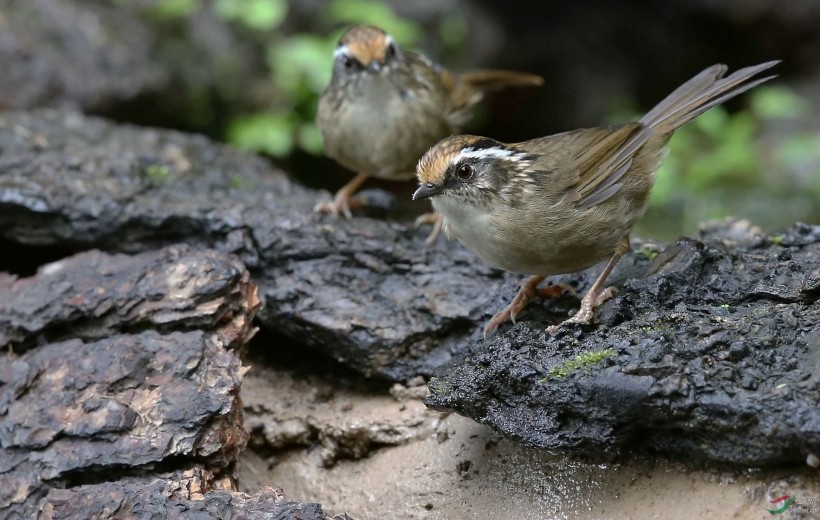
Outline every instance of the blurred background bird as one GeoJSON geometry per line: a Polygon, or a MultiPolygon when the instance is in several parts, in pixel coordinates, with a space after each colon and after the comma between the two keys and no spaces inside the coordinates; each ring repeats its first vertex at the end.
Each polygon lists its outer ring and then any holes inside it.
{"type": "MultiPolygon", "coordinates": [[[[375,26],[363,25],[350,28],[342,36],[334,53],[333,74],[330,84],[321,95],[318,108],[317,123],[324,140],[325,153],[358,174],[338,191],[332,201],[318,204],[315,210],[351,218],[351,211],[362,203],[351,195],[370,177],[391,180],[407,180],[415,177],[415,164],[424,152],[437,141],[458,131],[469,119],[475,106],[482,98],[485,91],[514,86],[536,86],[544,83],[541,77],[531,74],[508,71],[488,71],[454,74],[422,55],[401,49],[390,35],[375,26]]],[[[421,216],[417,223],[428,222],[434,225],[427,242],[435,241],[442,223],[439,215],[429,214],[421,216]]]]}

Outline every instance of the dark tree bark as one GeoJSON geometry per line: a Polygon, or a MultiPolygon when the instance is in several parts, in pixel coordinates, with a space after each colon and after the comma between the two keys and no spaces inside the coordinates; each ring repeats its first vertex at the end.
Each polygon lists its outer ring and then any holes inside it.
{"type": "Polygon", "coordinates": [[[513,327],[504,328],[486,342],[476,341],[475,354],[431,381],[428,406],[457,412],[487,424],[531,446],[565,450],[592,460],[608,460],[638,449],[678,454],[690,461],[711,460],[753,466],[800,463],[820,449],[820,226],[796,225],[780,234],[765,236],[743,225],[735,224],[704,231],[704,242],[684,238],[658,255],[643,276],[625,282],[619,294],[598,312],[599,325],[562,331],[554,336],[545,333],[537,315],[513,327]]]}
{"type": "Polygon", "coordinates": [[[403,381],[421,373],[428,374],[451,357],[454,344],[468,336],[482,316],[483,307],[492,300],[505,277],[475,259],[457,244],[443,240],[434,248],[424,247],[424,233],[398,224],[374,219],[337,220],[311,211],[320,194],[300,187],[259,158],[211,142],[203,138],[177,133],[117,125],[67,112],[43,111],[32,113],[5,113],[0,118],[0,236],[19,243],[136,252],[180,242],[236,253],[251,270],[265,304],[258,317],[263,325],[341,360],[364,373],[403,381]]]}
{"type": "MultiPolygon", "coordinates": [[[[398,380],[439,373],[431,385],[430,405],[468,415],[535,446],[565,449],[593,458],[608,458],[636,447],[753,465],[795,462],[818,450],[817,369],[818,227],[799,225],[768,237],[741,223],[727,223],[704,231],[700,241],[686,239],[670,247],[637,240],[609,281],[623,291],[597,311],[595,325],[550,336],[543,329],[566,318],[579,304],[575,297],[531,304],[516,325],[506,325],[486,342],[480,334],[486,319],[510,300],[520,279],[488,269],[454,242],[424,248],[423,234],[396,223],[364,218],[337,221],[311,211],[318,194],[297,186],[258,158],[178,133],[120,126],[66,112],[4,113],[0,121],[0,234],[11,242],[126,251],[150,250],[176,241],[233,252],[250,268],[265,303],[258,321],[272,331],[322,351],[364,373],[398,380]]],[[[5,333],[24,350],[36,342],[16,320],[5,333]]],[[[555,278],[584,290],[598,270],[555,278]]],[[[162,320],[145,316],[127,322],[138,329],[142,322],[163,331],[162,320]]],[[[60,327],[39,327],[33,320],[30,327],[58,340],[60,327]]]]}
{"type": "MultiPolygon", "coordinates": [[[[179,472],[194,468],[203,493],[214,488],[216,481],[229,488],[230,467],[247,441],[238,394],[244,369],[235,350],[255,332],[250,322],[259,303],[254,284],[238,259],[215,251],[198,251],[186,246],[174,246],[133,256],[88,252],[44,266],[35,277],[0,283],[0,347],[4,352],[0,370],[0,517],[29,518],[55,496],[68,496],[84,484],[102,484],[131,497],[126,476],[146,480],[160,470],[179,472]]],[[[74,511],[82,518],[105,502],[102,495],[96,503],[74,511]]],[[[55,510],[77,505],[71,500],[55,510]]]]}

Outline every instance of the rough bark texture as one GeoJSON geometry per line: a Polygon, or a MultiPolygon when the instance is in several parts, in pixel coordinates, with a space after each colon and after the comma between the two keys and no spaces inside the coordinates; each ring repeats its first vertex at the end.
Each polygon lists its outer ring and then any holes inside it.
{"type": "MultiPolygon", "coordinates": [[[[0,515],[4,518],[28,518],[51,502],[55,489],[64,488],[56,497],[77,492],[71,489],[83,484],[103,484],[128,496],[136,488],[122,477],[147,478],[161,468],[171,471],[198,467],[203,492],[213,488],[213,480],[226,481],[227,470],[247,441],[237,395],[244,370],[235,349],[253,335],[251,320],[259,302],[248,273],[236,258],[214,251],[196,251],[187,246],[175,246],[134,256],[104,254],[95,250],[43,266],[35,277],[0,282],[0,345],[5,360],[0,364],[0,515]]],[[[79,518],[106,517],[104,503],[108,498],[91,494],[84,506],[74,500],[55,505],[56,517],[79,518]]]]}
{"type": "Polygon", "coordinates": [[[89,342],[107,338],[114,332],[135,334],[150,329],[161,333],[219,327],[223,343],[233,345],[237,339],[247,336],[251,316],[248,307],[255,311],[255,290],[243,265],[236,259],[215,251],[196,251],[187,245],[167,247],[163,250],[135,256],[121,254],[111,256],[95,250],[44,266],[35,277],[0,283],[0,345],[10,347],[16,355],[37,345],[73,339],[89,342]],[[229,328],[225,324],[235,319],[229,328]]]}
{"type": "Polygon", "coordinates": [[[34,0],[5,0],[0,7],[0,59],[4,72],[0,77],[0,107],[25,108],[46,105],[72,104],[88,109],[101,109],[130,99],[144,92],[168,86],[169,70],[152,57],[151,50],[155,35],[150,28],[136,20],[133,13],[101,2],[34,0]]]}
{"type": "Polygon", "coordinates": [[[135,252],[179,241],[236,253],[251,270],[265,305],[259,316],[262,324],[341,360],[364,373],[399,380],[430,373],[450,357],[454,344],[468,336],[482,318],[481,310],[494,296],[504,276],[480,263],[457,244],[442,240],[434,249],[423,246],[425,230],[417,231],[406,226],[374,219],[335,220],[311,211],[319,195],[296,185],[259,158],[215,144],[203,138],[171,132],[121,126],[67,112],[41,111],[33,113],[8,113],[0,116],[0,235],[15,242],[135,252]]]}
{"type": "Polygon", "coordinates": [[[136,518],[156,520],[171,519],[196,519],[273,520],[297,519],[302,520],[349,520],[348,515],[327,516],[318,504],[305,504],[285,500],[282,490],[269,486],[252,495],[222,490],[204,491],[212,487],[209,475],[199,471],[187,471],[165,476],[138,478],[126,478],[116,483],[105,483],[79,486],[71,489],[52,489],[44,500],[39,518],[46,520],[89,518],[136,518]]]}
{"type": "Polygon", "coordinates": [[[737,223],[705,230],[703,241],[683,239],[659,254],[644,275],[627,281],[618,295],[597,312],[600,324],[550,335],[544,333],[544,317],[537,311],[513,327],[504,327],[486,342],[475,336],[472,356],[431,381],[428,405],[441,410],[452,410],[487,424],[531,446],[566,450],[591,459],[608,459],[634,448],[681,454],[689,460],[707,459],[753,466],[803,462],[808,454],[820,451],[820,226],[797,224],[782,233],[765,237],[751,228],[737,223]]]}
{"type": "MultiPolygon", "coordinates": [[[[780,235],[764,237],[747,225],[725,224],[706,231],[702,241],[684,240],[666,250],[658,244],[638,242],[609,280],[623,291],[597,311],[595,325],[547,336],[544,327],[564,319],[579,303],[572,297],[530,305],[516,325],[506,324],[486,342],[479,334],[487,318],[511,299],[521,278],[490,270],[453,242],[423,247],[424,232],[375,219],[334,220],[311,211],[318,194],[299,187],[258,158],[179,133],[121,126],[67,112],[44,111],[0,115],[0,234],[17,243],[140,251],[179,241],[236,253],[252,272],[266,306],[259,315],[262,326],[320,350],[366,374],[401,380],[438,371],[445,375],[432,383],[429,405],[465,414],[535,446],[569,449],[592,458],[609,458],[635,445],[697,457],[755,465],[795,461],[818,451],[818,279],[818,228],[799,224],[780,235]]],[[[557,278],[583,290],[595,274],[595,270],[557,278]]],[[[17,324],[5,333],[24,349],[34,343],[17,324]]],[[[45,337],[61,338],[59,328],[45,328],[45,337]]],[[[162,320],[139,318],[155,327],[162,320]]]]}

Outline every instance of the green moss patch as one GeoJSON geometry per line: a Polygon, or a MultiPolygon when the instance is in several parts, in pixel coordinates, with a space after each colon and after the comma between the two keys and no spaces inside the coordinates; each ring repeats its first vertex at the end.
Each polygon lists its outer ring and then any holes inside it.
{"type": "Polygon", "coordinates": [[[563,378],[573,374],[580,370],[590,367],[608,358],[614,358],[616,354],[613,348],[608,348],[601,351],[588,352],[567,360],[560,365],[555,367],[550,370],[547,377],[540,382],[544,382],[550,378],[563,378]]]}

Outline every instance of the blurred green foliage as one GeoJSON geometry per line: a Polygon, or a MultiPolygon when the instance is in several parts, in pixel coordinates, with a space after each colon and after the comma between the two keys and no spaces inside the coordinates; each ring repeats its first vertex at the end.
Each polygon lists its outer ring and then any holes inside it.
{"type": "Polygon", "coordinates": [[[638,234],[670,239],[682,233],[692,233],[700,221],[735,215],[744,216],[764,226],[779,220],[809,219],[817,215],[820,196],[820,137],[811,121],[815,117],[808,102],[786,86],[774,84],[760,87],[746,94],[748,108],[730,114],[723,105],[713,108],[676,132],[669,143],[670,153],[659,170],[650,200],[649,215],[638,227],[638,234]]]}
{"type": "Polygon", "coordinates": [[[155,15],[164,19],[172,19],[187,16],[195,11],[199,8],[201,0],[158,0],[152,9],[155,15]]]}
{"type": "MultiPolygon", "coordinates": [[[[805,134],[792,134],[779,143],[775,151],[758,146],[756,138],[769,121],[800,118],[805,109],[805,102],[795,94],[783,86],[770,87],[762,87],[749,93],[749,108],[729,115],[723,106],[719,106],[705,113],[675,133],[669,144],[670,154],[659,171],[653,195],[654,204],[664,204],[674,193],[676,188],[682,186],[698,191],[715,184],[729,184],[735,187],[757,184],[763,167],[770,166],[772,153],[781,154],[786,149],[793,149],[796,143],[807,138],[805,134]]],[[[791,151],[781,158],[789,161],[795,156],[791,151]]]]}
{"type": "MultiPolygon", "coordinates": [[[[386,3],[375,0],[331,0],[327,5],[321,17],[326,25],[333,25],[341,23],[346,25],[357,24],[370,24],[380,27],[393,36],[400,45],[411,46],[417,44],[422,34],[422,29],[417,23],[398,18],[392,10],[386,3]]],[[[339,38],[334,38],[333,43],[339,38]]]]}
{"type": "Polygon", "coordinates": [[[263,31],[273,30],[280,26],[285,19],[288,11],[288,5],[285,0],[215,0],[215,11],[224,19],[244,25],[251,29],[263,31]]]}
{"type": "MultiPolygon", "coordinates": [[[[288,32],[285,27],[290,5],[287,0],[158,0],[153,8],[156,15],[166,19],[189,16],[199,9],[213,9],[218,16],[245,31],[250,31],[265,48],[273,92],[270,105],[266,110],[236,116],[229,123],[226,137],[229,142],[239,147],[280,157],[287,156],[297,148],[316,154],[322,153],[322,140],[314,121],[318,96],[330,81],[333,51],[342,32],[352,24],[368,23],[381,27],[393,36],[400,45],[411,47],[417,45],[423,33],[419,24],[399,18],[387,3],[380,0],[330,0],[324,3],[315,22],[321,29],[310,33],[288,32]]],[[[441,33],[449,35],[462,35],[467,28],[461,17],[445,16],[440,21],[441,33]]],[[[447,38],[444,44],[454,46],[460,43],[460,39],[447,38]]]]}
{"type": "MultiPolygon", "coordinates": [[[[217,62],[216,75],[228,79],[225,97],[233,109],[226,112],[227,121],[214,114],[209,90],[195,89],[201,75],[196,54],[188,60],[190,80],[187,113],[196,129],[217,121],[212,127],[235,146],[284,158],[299,150],[321,155],[323,141],[314,121],[318,97],[330,80],[333,50],[341,33],[353,23],[370,23],[381,27],[394,36],[400,45],[413,49],[438,45],[434,56],[447,63],[458,62],[467,31],[465,15],[458,10],[444,11],[436,20],[437,28],[399,18],[385,0],[328,0],[317,4],[319,11],[306,20],[298,0],[149,0],[154,15],[173,23],[206,10],[235,27],[254,49],[262,48],[270,79],[263,87],[243,83],[234,72],[245,57],[230,52],[217,62]]],[[[636,234],[670,240],[682,233],[693,234],[699,221],[731,215],[743,215],[764,226],[796,220],[818,220],[820,213],[820,139],[810,103],[777,80],[746,93],[733,105],[746,104],[745,110],[730,112],[723,107],[715,107],[678,131],[670,142],[671,152],[659,170],[646,218],[641,219],[636,234]]],[[[632,120],[640,112],[622,108],[636,105],[625,99],[612,122],[632,120]]]]}

